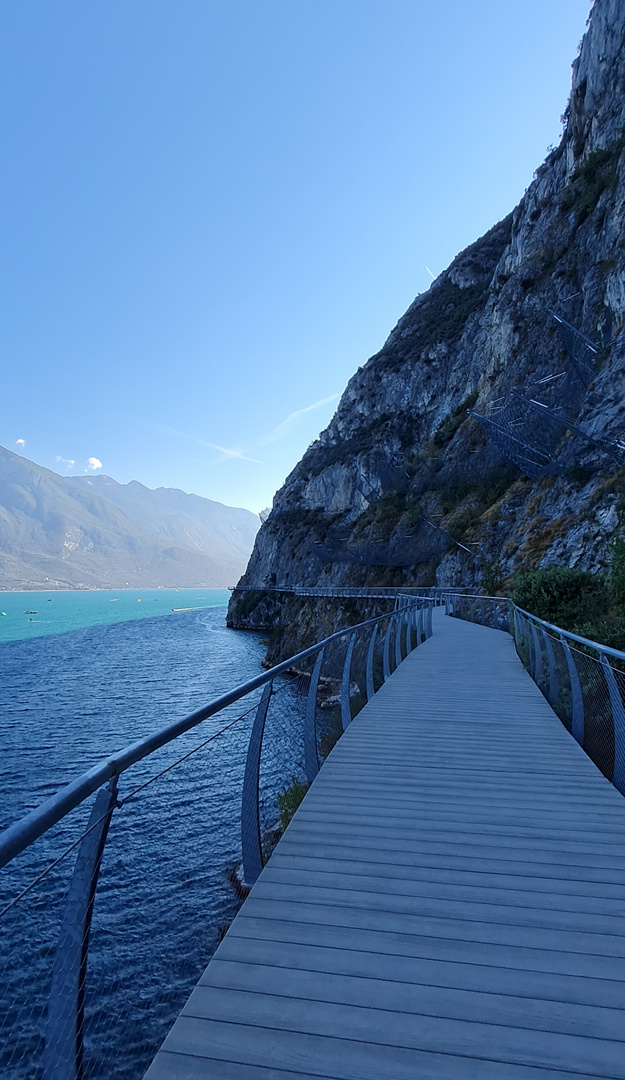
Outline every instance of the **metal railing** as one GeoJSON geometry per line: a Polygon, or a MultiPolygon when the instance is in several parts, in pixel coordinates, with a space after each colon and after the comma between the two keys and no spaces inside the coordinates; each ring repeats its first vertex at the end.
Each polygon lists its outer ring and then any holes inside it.
{"type": "MultiPolygon", "coordinates": [[[[197,711],[106,758],[0,834],[0,932],[4,937],[5,968],[0,973],[0,1066],[5,1080],[132,1080],[141,1077],[219,940],[216,925],[208,932],[206,922],[225,913],[211,900],[211,890],[240,859],[242,869],[235,881],[243,891],[257,880],[271,844],[276,841],[276,796],[291,783],[304,788],[313,781],[330,746],[407,655],[432,633],[432,602],[394,591],[394,610],[335,633],[223,695],[197,711]],[[207,780],[205,751],[228,733],[227,749],[210,784],[207,780]],[[201,723],[209,726],[200,742],[189,743],[189,737],[201,723]],[[237,827],[237,788],[240,792],[240,841],[231,835],[237,827]],[[231,832],[215,824],[218,809],[231,832]],[[206,853],[213,838],[217,848],[211,860],[206,853]],[[209,723],[216,716],[223,722],[217,729],[209,723]],[[282,758],[275,752],[281,739],[282,758]]],[[[237,904],[233,889],[225,916],[233,915],[237,904]]]]}
{"type": "Polygon", "coordinates": [[[445,598],[446,614],[510,632],[514,638],[518,655],[527,670],[566,728],[605,776],[625,796],[625,653],[560,628],[520,608],[507,598],[447,594],[445,598]]]}
{"type": "MultiPolygon", "coordinates": [[[[421,587],[415,586],[389,587],[367,586],[363,587],[341,586],[318,587],[314,586],[268,585],[259,586],[244,585],[237,585],[231,592],[272,592],[285,593],[303,597],[358,598],[368,599],[383,598],[395,598],[398,594],[432,600],[438,605],[443,605],[445,596],[449,591],[449,587],[421,587]]],[[[467,586],[452,590],[459,593],[472,590],[474,586],[467,586]]]]}

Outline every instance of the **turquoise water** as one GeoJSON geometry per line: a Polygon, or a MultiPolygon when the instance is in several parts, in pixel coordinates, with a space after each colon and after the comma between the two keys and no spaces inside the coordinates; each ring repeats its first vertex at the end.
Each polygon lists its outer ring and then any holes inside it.
{"type": "Polygon", "coordinates": [[[182,589],[122,590],[23,592],[0,592],[0,643],[30,639],[54,634],[169,614],[176,609],[188,610],[217,607],[227,604],[230,594],[227,589],[182,589]]]}

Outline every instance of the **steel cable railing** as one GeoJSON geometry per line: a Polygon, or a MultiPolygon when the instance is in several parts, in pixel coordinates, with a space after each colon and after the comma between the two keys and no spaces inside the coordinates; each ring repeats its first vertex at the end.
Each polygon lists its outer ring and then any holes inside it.
{"type": "Polygon", "coordinates": [[[445,597],[446,614],[510,632],[514,638],[517,652],[522,662],[564,725],[608,780],[625,796],[625,653],[555,626],[520,608],[507,598],[462,595],[448,593],[445,597]]]}
{"type": "Polygon", "coordinates": [[[432,633],[432,601],[394,592],[394,610],[339,631],[227,693],[196,712],[109,756],[0,835],[0,932],[5,965],[0,972],[0,1072],[9,1080],[139,1080],[219,941],[220,927],[234,917],[239,901],[227,878],[240,862],[236,883],[244,890],[255,881],[276,838],[277,796],[295,779],[304,789],[314,778],[326,754],[359,709],[412,650],[432,633]],[[202,723],[203,738],[194,731],[202,723]]]}

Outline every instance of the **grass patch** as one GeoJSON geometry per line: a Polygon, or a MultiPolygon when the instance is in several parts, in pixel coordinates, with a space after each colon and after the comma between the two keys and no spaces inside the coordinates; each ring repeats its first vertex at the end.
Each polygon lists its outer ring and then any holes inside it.
{"type": "MultiPolygon", "coordinates": [[[[488,283],[479,282],[464,288],[453,283],[449,278],[445,277],[432,287],[421,300],[414,321],[413,329],[408,340],[410,355],[422,354],[440,344],[451,344],[459,339],[470,316],[484,307],[490,291],[488,283]]],[[[390,370],[397,370],[406,362],[406,354],[383,352],[375,360],[390,370]]],[[[426,355],[425,363],[431,362],[426,355]]]]}
{"type": "Polygon", "coordinates": [[[444,418],[439,427],[432,438],[432,442],[436,447],[441,448],[447,445],[454,437],[456,433],[466,418],[466,410],[474,406],[478,397],[478,392],[474,391],[455,409],[444,418]]]}
{"type": "Polygon", "coordinates": [[[577,167],[569,183],[562,192],[560,198],[560,206],[563,212],[575,214],[575,226],[579,227],[595,210],[602,195],[607,191],[614,195],[618,181],[617,167],[620,156],[625,146],[625,133],[608,148],[594,151],[577,167]]]}
{"type": "Polygon", "coordinates": [[[295,813],[302,801],[310,786],[308,783],[301,783],[292,775],[290,785],[277,795],[277,802],[281,824],[283,831],[287,828],[295,813]]]}

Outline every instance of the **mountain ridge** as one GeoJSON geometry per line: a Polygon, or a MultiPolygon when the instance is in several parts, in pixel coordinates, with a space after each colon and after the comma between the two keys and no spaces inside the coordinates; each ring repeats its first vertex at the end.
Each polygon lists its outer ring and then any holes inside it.
{"type": "Polygon", "coordinates": [[[125,587],[222,587],[232,583],[244,568],[259,522],[255,514],[173,489],[149,489],[135,480],[123,486],[107,476],[63,477],[0,446],[0,589],[125,587]]]}

